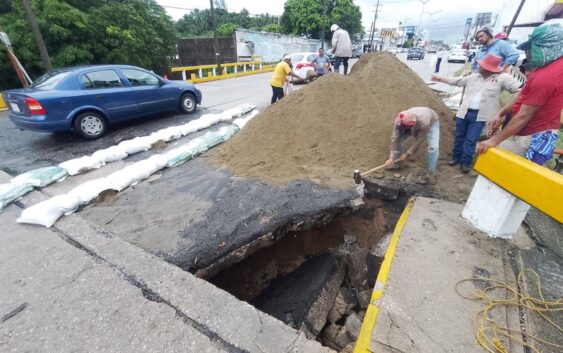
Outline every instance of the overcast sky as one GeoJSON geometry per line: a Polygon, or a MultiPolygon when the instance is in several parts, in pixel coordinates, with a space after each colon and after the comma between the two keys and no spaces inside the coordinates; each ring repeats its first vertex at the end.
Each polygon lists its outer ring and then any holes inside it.
{"type": "MultiPolygon", "coordinates": [[[[421,26],[429,30],[432,39],[442,39],[453,42],[462,37],[466,18],[474,18],[477,12],[493,12],[493,16],[498,14],[497,28],[503,24],[507,26],[521,0],[470,0],[466,1],[454,0],[429,0],[425,6],[421,26]]],[[[390,28],[397,27],[399,23],[406,21],[407,25],[418,25],[422,9],[422,4],[420,0],[380,0],[380,9],[376,27],[386,27],[390,28]]],[[[252,14],[269,13],[275,15],[282,15],[285,0],[226,0],[227,6],[230,11],[239,11],[244,7],[252,14]]],[[[191,9],[204,9],[209,7],[209,0],[157,0],[167,11],[172,18],[176,21],[190,10],[171,8],[176,7],[191,9]]],[[[536,20],[554,0],[528,0],[519,17],[518,23],[536,20]]],[[[377,0],[354,0],[355,4],[360,6],[362,13],[362,23],[368,32],[374,16],[377,0]]]]}

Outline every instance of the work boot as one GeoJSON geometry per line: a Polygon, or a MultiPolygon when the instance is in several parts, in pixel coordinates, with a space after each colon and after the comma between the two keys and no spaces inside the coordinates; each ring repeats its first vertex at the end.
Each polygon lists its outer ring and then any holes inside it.
{"type": "Polygon", "coordinates": [[[459,164],[459,162],[457,160],[453,159],[447,162],[448,166],[455,166],[459,164]]]}
{"type": "Polygon", "coordinates": [[[466,174],[470,172],[471,171],[471,167],[467,165],[461,165],[461,169],[462,173],[466,174]]]}

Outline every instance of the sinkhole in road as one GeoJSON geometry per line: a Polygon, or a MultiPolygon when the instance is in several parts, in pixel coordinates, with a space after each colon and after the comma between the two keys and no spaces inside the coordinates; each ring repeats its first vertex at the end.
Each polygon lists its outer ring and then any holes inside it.
{"type": "Polygon", "coordinates": [[[373,198],[364,198],[364,205],[353,212],[337,216],[323,225],[306,230],[287,232],[270,246],[259,249],[238,262],[206,279],[210,282],[292,327],[303,332],[310,339],[316,339],[322,344],[338,351],[353,344],[356,340],[391,233],[407,201],[406,196],[391,202],[373,198]]]}

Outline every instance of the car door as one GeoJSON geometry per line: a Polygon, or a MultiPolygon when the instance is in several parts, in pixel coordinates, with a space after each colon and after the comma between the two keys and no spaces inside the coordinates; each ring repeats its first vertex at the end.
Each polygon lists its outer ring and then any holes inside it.
{"type": "Polygon", "coordinates": [[[157,76],[143,70],[132,68],[122,68],[121,72],[125,78],[129,81],[131,88],[135,92],[141,112],[149,114],[173,109],[177,108],[179,96],[179,90],[173,88],[168,85],[157,76]]]}
{"type": "Polygon", "coordinates": [[[80,81],[90,103],[91,104],[100,108],[106,115],[110,121],[122,120],[138,116],[140,112],[135,94],[130,87],[126,86],[114,69],[99,69],[84,73],[79,76],[80,81]]]}

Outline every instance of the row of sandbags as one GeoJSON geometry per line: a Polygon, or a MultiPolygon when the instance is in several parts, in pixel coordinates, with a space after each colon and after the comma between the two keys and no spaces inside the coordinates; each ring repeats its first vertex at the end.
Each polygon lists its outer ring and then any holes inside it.
{"type": "Polygon", "coordinates": [[[171,168],[182,164],[220,143],[229,139],[240,130],[239,126],[243,126],[259,112],[255,111],[246,117],[237,119],[232,124],[204,134],[179,147],[173,149],[162,154],[156,154],[146,159],[132,164],[107,176],[86,182],[76,187],[65,194],[56,196],[25,209],[16,222],[42,225],[46,227],[52,226],[60,217],[74,212],[78,207],[89,203],[106,190],[113,190],[118,192],[143,180],[158,171],[166,167],[171,168]]]}
{"type": "MultiPolygon", "coordinates": [[[[9,183],[0,184],[0,211],[9,204],[36,188],[43,188],[55,182],[64,180],[68,175],[72,176],[99,168],[107,163],[124,159],[133,154],[147,150],[160,141],[168,142],[204,129],[221,122],[227,122],[234,118],[238,118],[255,109],[255,105],[244,104],[217,114],[204,114],[199,118],[182,125],[165,128],[157,131],[150,135],[123,141],[116,145],[95,152],[91,155],[73,159],[54,166],[36,169],[14,177],[9,183]]],[[[243,120],[238,123],[244,125],[243,120]]]]}

